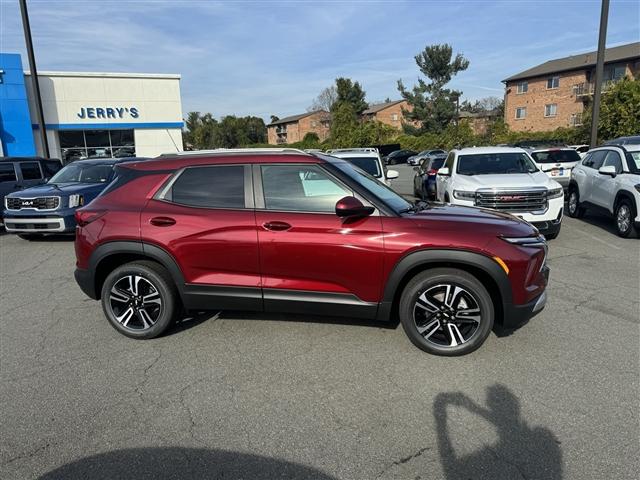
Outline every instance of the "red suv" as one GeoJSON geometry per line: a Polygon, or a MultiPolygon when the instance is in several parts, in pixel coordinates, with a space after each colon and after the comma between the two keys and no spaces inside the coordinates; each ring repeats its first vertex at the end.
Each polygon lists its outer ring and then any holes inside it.
{"type": "Polygon", "coordinates": [[[460,355],[474,350],[484,342],[495,322],[508,326],[522,322],[544,307],[548,274],[545,242],[533,226],[511,215],[478,208],[410,203],[380,182],[345,160],[288,149],[265,151],[221,151],[178,154],[149,161],[118,165],[116,179],[89,205],[77,211],[76,280],[90,298],[101,299],[106,318],[120,332],[133,338],[152,338],[162,334],[181,311],[216,309],[271,311],[322,314],[383,321],[399,318],[410,340],[424,351],[444,355],[460,355]]]}

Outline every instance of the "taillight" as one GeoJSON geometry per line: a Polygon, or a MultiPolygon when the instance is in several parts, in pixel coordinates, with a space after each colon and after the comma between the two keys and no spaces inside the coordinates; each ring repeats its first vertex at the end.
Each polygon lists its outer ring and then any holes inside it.
{"type": "Polygon", "coordinates": [[[83,227],[91,223],[105,215],[108,211],[91,211],[77,210],[75,213],[75,219],[78,226],[83,227]]]}
{"type": "Polygon", "coordinates": [[[427,172],[428,174],[429,175],[436,175],[438,170],[436,169],[431,169],[427,172]]]}

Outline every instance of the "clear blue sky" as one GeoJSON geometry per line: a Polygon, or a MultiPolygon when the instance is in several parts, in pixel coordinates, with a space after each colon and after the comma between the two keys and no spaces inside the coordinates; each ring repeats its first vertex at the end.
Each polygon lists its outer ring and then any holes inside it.
{"type": "MultiPolygon", "coordinates": [[[[501,79],[549,59],[596,49],[600,2],[551,0],[490,2],[469,0],[465,1],[378,2],[370,1],[312,2],[295,1],[231,2],[142,0],[138,1],[29,0],[32,29],[39,70],[48,70],[180,73],[184,113],[193,110],[212,113],[217,117],[229,114],[267,116],[274,114],[282,116],[304,112],[321,89],[332,84],[336,76],[348,76],[363,83],[369,101],[399,98],[396,83],[400,77],[410,87],[419,75],[413,56],[430,44],[448,42],[471,61],[469,69],[457,76],[451,85],[463,91],[463,98],[474,99],[503,93],[501,79]]],[[[640,1],[611,0],[608,47],[640,40],[640,1]]],[[[0,51],[21,53],[27,69],[18,1],[0,0],[0,51]]]]}

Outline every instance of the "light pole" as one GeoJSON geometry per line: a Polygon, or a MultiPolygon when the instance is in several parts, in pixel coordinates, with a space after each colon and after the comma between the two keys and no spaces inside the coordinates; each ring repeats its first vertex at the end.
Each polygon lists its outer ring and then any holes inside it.
{"type": "Polygon", "coordinates": [[[27,51],[32,84],[35,99],[36,109],[36,119],[42,144],[44,157],[49,158],[50,154],[47,140],[45,123],[37,71],[28,14],[26,0],[20,0],[20,7],[27,51]]]}
{"type": "Polygon", "coordinates": [[[592,111],[590,144],[590,148],[594,148],[597,144],[597,140],[601,93],[604,65],[604,59],[606,44],[606,39],[609,5],[609,0],[602,0],[600,23],[598,48],[596,65],[594,89],[594,98],[592,111]]]}

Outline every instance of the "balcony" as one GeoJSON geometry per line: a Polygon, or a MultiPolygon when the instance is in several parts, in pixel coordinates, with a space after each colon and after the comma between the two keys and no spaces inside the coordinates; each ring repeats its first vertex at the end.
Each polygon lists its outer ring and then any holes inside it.
{"type": "Polygon", "coordinates": [[[278,136],[276,140],[276,144],[285,144],[287,143],[287,139],[286,136],[278,136]]]}
{"type": "MultiPolygon", "coordinates": [[[[577,84],[573,86],[573,92],[576,98],[580,98],[589,97],[593,95],[595,90],[595,85],[591,82],[582,82],[584,83],[577,84]]],[[[619,80],[605,80],[602,84],[601,93],[605,92],[614,86],[619,80]]]]}
{"type": "Polygon", "coordinates": [[[286,136],[287,131],[287,127],[285,126],[276,126],[276,128],[275,130],[277,134],[285,134],[286,136]]]}

